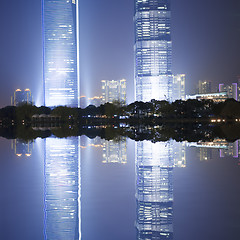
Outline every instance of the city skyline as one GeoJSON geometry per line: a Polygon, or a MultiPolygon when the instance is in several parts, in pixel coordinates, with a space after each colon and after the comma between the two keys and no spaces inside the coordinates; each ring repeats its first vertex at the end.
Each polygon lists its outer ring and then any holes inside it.
{"type": "MultiPolygon", "coordinates": [[[[187,77],[186,92],[190,94],[199,79],[210,79],[215,86],[219,82],[231,83],[236,81],[236,77],[239,73],[238,63],[240,59],[238,52],[240,35],[238,20],[239,4],[232,0],[227,3],[229,8],[225,9],[224,1],[198,2],[192,2],[188,0],[184,0],[180,3],[172,0],[172,10],[173,70],[173,74],[185,73],[187,77]],[[209,9],[204,8],[206,2],[209,9]],[[204,9],[204,18],[201,13],[204,9]],[[213,42],[218,39],[217,44],[213,42]]],[[[134,9],[133,2],[124,0],[119,4],[110,1],[104,0],[99,3],[94,0],[86,2],[81,2],[80,15],[81,64],[82,90],[81,94],[89,96],[100,95],[100,79],[117,79],[124,78],[128,79],[128,96],[129,102],[133,102],[133,62],[134,26],[132,17],[134,9]]],[[[17,88],[30,88],[37,103],[42,99],[38,92],[42,88],[41,37],[41,1],[14,1],[3,3],[1,15],[2,22],[6,22],[2,30],[4,37],[1,41],[2,52],[0,60],[2,67],[0,74],[3,85],[0,102],[2,107],[10,104],[9,95],[17,88]]]]}

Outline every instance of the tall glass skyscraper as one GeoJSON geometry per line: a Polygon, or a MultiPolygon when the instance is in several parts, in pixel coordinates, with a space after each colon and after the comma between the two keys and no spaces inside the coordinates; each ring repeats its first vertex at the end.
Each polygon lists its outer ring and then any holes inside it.
{"type": "Polygon", "coordinates": [[[139,101],[150,101],[151,99],[162,100],[171,100],[172,96],[172,53],[172,45],[170,27],[171,14],[170,7],[170,0],[135,0],[135,15],[134,19],[135,23],[135,93],[135,99],[139,101]]]}
{"type": "Polygon", "coordinates": [[[78,27],[79,19],[78,0],[42,0],[43,24],[43,70],[44,92],[44,106],[53,106],[64,105],[72,107],[79,107],[79,25],[78,27]]]}

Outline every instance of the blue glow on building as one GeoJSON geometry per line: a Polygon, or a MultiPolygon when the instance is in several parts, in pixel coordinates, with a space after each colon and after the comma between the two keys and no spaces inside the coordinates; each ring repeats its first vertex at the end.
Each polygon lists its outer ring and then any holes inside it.
{"type": "Polygon", "coordinates": [[[44,93],[44,105],[49,107],[61,105],[73,107],[79,107],[79,19],[78,0],[42,0],[43,24],[43,71],[44,93]]]}
{"type": "Polygon", "coordinates": [[[170,29],[171,12],[170,9],[170,0],[135,0],[135,15],[134,19],[135,23],[135,48],[134,46],[135,54],[135,100],[140,101],[150,101],[151,99],[162,100],[172,100],[172,45],[170,29]]]}

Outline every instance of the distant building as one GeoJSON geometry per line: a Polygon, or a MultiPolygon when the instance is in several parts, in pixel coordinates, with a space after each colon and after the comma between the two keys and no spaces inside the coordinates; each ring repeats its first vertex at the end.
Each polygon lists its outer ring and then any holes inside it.
{"type": "Polygon", "coordinates": [[[107,102],[111,103],[115,101],[123,102],[126,103],[126,79],[121,79],[123,80],[103,80],[101,81],[102,85],[102,103],[107,103],[107,102]]]}
{"type": "Polygon", "coordinates": [[[24,104],[32,104],[33,100],[32,102],[32,95],[30,89],[20,90],[22,89],[16,89],[14,93],[13,99],[12,97],[11,100],[11,105],[16,106],[18,106],[24,104]]]}
{"type": "Polygon", "coordinates": [[[104,140],[102,144],[103,146],[103,163],[117,163],[126,164],[127,162],[127,147],[126,138],[124,138],[120,141],[118,142],[111,140],[110,141],[104,140]]]}
{"type": "Polygon", "coordinates": [[[204,81],[200,80],[198,83],[197,94],[208,94],[212,92],[212,86],[211,81],[204,81]]]}
{"type": "Polygon", "coordinates": [[[173,100],[185,100],[185,85],[186,75],[184,74],[178,74],[173,76],[173,100]]]}
{"type": "Polygon", "coordinates": [[[221,92],[219,93],[220,92],[216,93],[202,94],[189,95],[186,95],[186,99],[190,99],[207,100],[213,100],[215,102],[224,102],[228,97],[227,92],[221,92]]]}
{"type": "Polygon", "coordinates": [[[228,97],[228,98],[232,98],[236,100],[237,102],[238,100],[238,84],[236,83],[232,83],[231,85],[219,84],[219,92],[226,92],[228,97]]]}

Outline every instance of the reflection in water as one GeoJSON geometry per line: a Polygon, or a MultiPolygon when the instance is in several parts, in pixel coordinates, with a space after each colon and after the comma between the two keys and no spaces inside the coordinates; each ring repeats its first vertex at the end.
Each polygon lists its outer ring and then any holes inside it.
{"type": "Polygon", "coordinates": [[[238,140],[237,140],[234,142],[227,142],[226,140],[220,139],[216,139],[211,142],[202,142],[192,143],[188,143],[187,146],[192,147],[196,147],[198,150],[198,157],[200,161],[204,161],[213,160],[214,156],[217,152],[221,158],[228,157],[238,158],[240,154],[240,141],[238,140]]]}
{"type": "Polygon", "coordinates": [[[121,139],[121,141],[116,142],[112,140],[108,141],[106,140],[102,140],[103,142],[103,163],[117,163],[126,164],[127,162],[127,144],[126,139],[125,137],[121,139]]]}
{"type": "Polygon", "coordinates": [[[58,139],[56,138],[47,138],[45,141],[45,204],[45,212],[44,210],[45,218],[44,234],[46,240],[73,240],[81,238],[81,223],[80,218],[81,214],[80,211],[81,207],[80,202],[80,179],[80,163],[79,138],[58,139]]]}
{"type": "MultiPolygon", "coordinates": [[[[186,147],[196,147],[199,159],[204,161],[213,158],[217,153],[222,157],[227,156],[238,157],[240,153],[239,140],[233,143],[229,143],[224,140],[217,139],[211,142],[185,143],[187,142],[177,143],[173,141],[153,143],[149,141],[137,142],[135,152],[136,190],[136,200],[137,214],[136,218],[137,240],[160,240],[173,239],[173,167],[186,167],[186,147]]],[[[44,180],[44,240],[72,240],[81,239],[81,201],[80,150],[80,142],[79,138],[58,139],[56,138],[46,138],[45,141],[44,180]]],[[[92,139],[90,144],[83,144],[81,148],[96,148],[103,163],[127,163],[127,147],[125,138],[120,142],[103,140],[99,138],[92,139]]],[[[13,140],[12,146],[16,155],[23,157],[32,154],[33,144],[29,142],[22,142],[18,140],[13,140]]]]}
{"type": "Polygon", "coordinates": [[[182,168],[186,167],[186,142],[172,142],[173,147],[173,151],[174,167],[176,167],[182,168]]]}
{"type": "Polygon", "coordinates": [[[30,157],[32,155],[33,149],[33,144],[34,146],[33,142],[29,141],[30,140],[26,141],[22,141],[18,139],[14,139],[13,141],[12,139],[12,149],[14,149],[14,154],[15,152],[16,156],[21,157],[30,157]]]}
{"type": "Polygon", "coordinates": [[[172,142],[163,142],[153,143],[149,141],[144,141],[142,142],[137,142],[136,145],[135,159],[136,167],[136,190],[137,212],[137,218],[136,222],[137,232],[137,240],[156,239],[173,239],[173,151],[172,142]]]}

